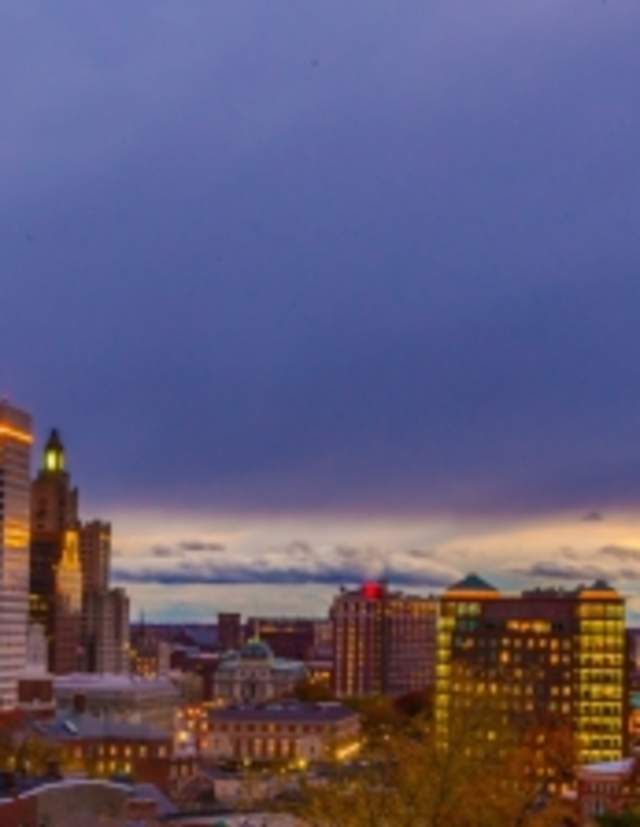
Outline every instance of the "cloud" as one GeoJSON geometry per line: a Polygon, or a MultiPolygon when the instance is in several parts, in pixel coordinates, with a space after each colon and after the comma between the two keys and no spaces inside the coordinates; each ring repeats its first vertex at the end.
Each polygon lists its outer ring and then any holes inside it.
{"type": "Polygon", "coordinates": [[[513,573],[526,577],[565,580],[586,580],[607,579],[612,574],[597,566],[589,564],[559,563],[555,561],[542,561],[525,568],[512,569],[513,573]]]}
{"type": "Polygon", "coordinates": [[[600,522],[604,520],[604,515],[600,512],[596,511],[592,511],[583,515],[582,520],[584,522],[600,522]]]}
{"type": "Polygon", "coordinates": [[[182,541],[179,545],[180,549],[186,552],[221,552],[226,550],[227,546],[223,543],[217,542],[197,540],[189,540],[187,541],[182,541]]]}
{"type": "Polygon", "coordinates": [[[151,548],[151,553],[154,557],[163,558],[168,558],[178,556],[181,554],[177,549],[167,546],[157,545],[151,548]]]}
{"type": "Polygon", "coordinates": [[[640,549],[633,548],[614,544],[610,544],[602,547],[599,551],[600,554],[608,557],[623,561],[635,561],[640,563],[640,549]]]}
{"type": "Polygon", "coordinates": [[[313,14],[284,14],[285,4],[136,2],[116,20],[105,4],[21,12],[2,19],[0,71],[15,84],[5,106],[0,167],[3,182],[2,265],[16,276],[2,298],[2,386],[15,387],[43,424],[52,411],[73,435],[74,466],[91,470],[92,495],[105,503],[178,505],[195,510],[291,514],[527,514],[640,501],[640,465],[629,448],[629,412],[640,403],[640,387],[619,355],[636,351],[640,235],[631,230],[638,197],[634,176],[640,108],[634,105],[640,54],[632,35],[640,22],[640,4],[627,3],[620,14],[556,3],[514,3],[406,0],[401,16],[384,0],[369,0],[366,33],[357,5],[324,0],[313,14]],[[11,349],[28,325],[35,346],[11,349]],[[61,326],[58,319],[73,305],[74,325],[61,326]],[[309,68],[310,49],[323,56],[316,71],[309,68]],[[535,94],[521,94],[534,76],[535,94]],[[50,369],[40,370],[45,347],[50,369]]]}
{"type": "MultiPolygon", "coordinates": [[[[626,567],[607,568],[590,562],[578,563],[561,563],[554,561],[542,561],[525,568],[512,569],[513,573],[530,578],[550,579],[587,582],[598,580],[613,581],[635,581],[640,580],[640,568],[626,567]]],[[[632,558],[621,557],[621,559],[633,559],[640,562],[640,555],[632,558]]]]}
{"type": "Polygon", "coordinates": [[[405,553],[411,558],[420,560],[429,559],[433,559],[436,555],[437,551],[430,549],[410,549],[405,553]]]}
{"type": "MultiPolygon", "coordinates": [[[[256,584],[281,585],[318,583],[327,585],[354,584],[362,582],[364,572],[360,567],[328,563],[317,565],[313,567],[297,566],[277,566],[264,559],[241,564],[220,566],[210,562],[199,564],[184,562],[169,568],[158,568],[146,567],[137,569],[117,568],[112,572],[114,581],[125,584],[130,583],[195,585],[200,584],[256,584]]],[[[401,587],[409,586],[435,588],[445,587],[455,580],[458,574],[437,569],[414,571],[388,566],[376,573],[378,578],[387,580],[390,584],[401,587]]]]}
{"type": "Polygon", "coordinates": [[[295,539],[283,545],[269,546],[269,553],[272,555],[293,558],[298,560],[311,559],[315,557],[318,553],[312,544],[304,540],[299,539],[295,539]]]}

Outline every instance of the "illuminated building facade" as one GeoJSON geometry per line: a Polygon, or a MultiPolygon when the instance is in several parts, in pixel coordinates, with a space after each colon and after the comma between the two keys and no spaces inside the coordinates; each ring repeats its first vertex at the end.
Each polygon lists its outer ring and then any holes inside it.
{"type": "Polygon", "coordinates": [[[41,468],[31,487],[30,617],[32,622],[41,624],[45,630],[49,648],[49,668],[54,674],[77,670],[80,659],[82,580],[79,551],[78,491],[71,486],[70,478],[65,466],[65,451],[58,433],[54,428],[45,446],[41,468]]]}
{"type": "Polygon", "coordinates": [[[17,702],[17,674],[25,668],[28,607],[29,561],[29,499],[30,453],[32,442],[32,423],[28,414],[0,400],[0,645],[0,709],[14,707],[17,702]]]}
{"type": "Polygon", "coordinates": [[[505,720],[524,725],[557,724],[566,726],[573,733],[578,762],[582,764],[617,760],[625,753],[627,715],[624,599],[603,581],[572,591],[554,589],[538,589],[506,597],[476,575],[470,575],[446,591],[442,597],[437,639],[436,724],[441,740],[445,743],[451,714],[484,701],[495,703],[505,720]]]}
{"type": "Polygon", "coordinates": [[[77,670],[81,662],[82,628],[82,573],[80,563],[78,530],[66,530],[64,534],[62,553],[58,562],[55,566],[53,634],[50,644],[53,670],[56,674],[66,674],[77,670]]]}
{"type": "Polygon", "coordinates": [[[384,584],[368,583],[354,591],[343,590],[334,600],[330,613],[332,622],[334,651],[333,678],[335,695],[339,697],[376,694],[399,695],[424,689],[433,684],[435,668],[435,650],[437,603],[435,599],[408,595],[398,592],[390,592],[384,584]]]}
{"type": "Polygon", "coordinates": [[[203,755],[218,761],[293,763],[301,767],[313,761],[345,760],[356,755],[360,747],[360,723],[358,714],[337,703],[305,704],[297,703],[281,704],[258,706],[238,706],[220,709],[212,709],[209,713],[209,734],[202,744],[203,755]]]}

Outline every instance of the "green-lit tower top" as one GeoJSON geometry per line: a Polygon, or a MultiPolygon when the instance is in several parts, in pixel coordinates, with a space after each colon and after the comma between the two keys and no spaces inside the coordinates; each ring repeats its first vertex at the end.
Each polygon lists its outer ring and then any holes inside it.
{"type": "Polygon", "coordinates": [[[43,470],[47,472],[59,473],[65,471],[65,459],[64,448],[58,430],[54,428],[51,432],[48,440],[45,446],[43,458],[43,470]]]}

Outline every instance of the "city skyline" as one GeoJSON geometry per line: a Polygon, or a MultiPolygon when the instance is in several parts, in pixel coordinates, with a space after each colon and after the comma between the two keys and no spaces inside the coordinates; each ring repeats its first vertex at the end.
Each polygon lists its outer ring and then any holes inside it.
{"type": "Polygon", "coordinates": [[[40,446],[52,426],[60,427],[88,511],[114,522],[114,573],[132,594],[134,615],[205,618],[215,591],[216,609],[238,606],[241,591],[275,614],[285,592],[291,611],[327,607],[333,585],[387,572],[403,587],[439,588],[474,569],[507,588],[608,577],[629,597],[630,617],[640,618],[640,458],[636,450],[640,395],[635,359],[639,281],[637,137],[640,123],[634,88],[640,65],[635,39],[640,13],[637,3],[538,0],[516,9],[504,0],[489,0],[478,13],[465,2],[407,3],[400,17],[381,0],[368,4],[365,15],[331,1],[321,9],[245,9],[227,4],[137,3],[122,27],[109,10],[62,7],[56,16],[39,14],[34,3],[9,0],[1,33],[0,67],[11,82],[0,171],[3,176],[3,258],[0,393],[34,414],[40,446]]]}
{"type": "MultiPolygon", "coordinates": [[[[219,514],[183,513],[137,509],[133,511],[113,511],[106,516],[114,522],[113,583],[126,586],[132,597],[132,617],[144,613],[149,620],[211,621],[212,610],[242,610],[248,603],[269,614],[324,615],[339,584],[356,585],[364,579],[380,579],[422,595],[438,594],[458,578],[473,570],[482,573],[510,592],[532,585],[573,587],[603,577],[625,592],[631,622],[640,620],[640,523],[632,511],[565,513],[548,518],[512,519],[406,518],[394,521],[379,514],[364,520],[356,516],[219,514]]],[[[89,486],[83,499],[87,516],[99,513],[89,486]]],[[[81,478],[71,449],[71,469],[76,479],[81,478]]],[[[34,457],[42,447],[36,443],[34,457]]]]}

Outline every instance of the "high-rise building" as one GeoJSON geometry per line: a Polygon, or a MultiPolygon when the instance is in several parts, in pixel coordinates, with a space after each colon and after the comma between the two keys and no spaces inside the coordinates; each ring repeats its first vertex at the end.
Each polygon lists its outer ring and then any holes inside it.
{"type": "Polygon", "coordinates": [[[107,591],[94,591],[87,593],[84,610],[85,636],[85,669],[89,672],[120,674],[127,674],[130,668],[129,635],[129,600],[126,593],[123,589],[118,588],[107,591]]]}
{"type": "Polygon", "coordinates": [[[90,672],[125,674],[129,672],[130,664],[129,629],[129,600],[123,589],[110,589],[111,535],[111,524],[100,520],[92,520],[81,525],[80,534],[83,585],[82,589],[84,668],[90,672]]]}
{"type": "Polygon", "coordinates": [[[109,588],[111,553],[111,541],[112,533],[110,523],[99,520],[92,520],[81,525],[80,532],[80,549],[83,583],[83,594],[106,592],[109,588]]]}
{"type": "Polygon", "coordinates": [[[82,577],[79,552],[78,491],[73,487],[66,468],[64,447],[58,433],[54,428],[45,446],[41,468],[31,487],[31,552],[30,575],[30,621],[43,625],[46,633],[49,649],[49,666],[51,671],[58,674],[77,670],[81,660],[81,621],[82,577]]]}
{"type": "Polygon", "coordinates": [[[315,621],[311,618],[283,617],[250,617],[247,621],[246,629],[247,639],[257,637],[269,645],[277,657],[299,660],[303,660],[307,658],[313,647],[315,635],[315,621]]]}
{"type": "Polygon", "coordinates": [[[66,530],[64,536],[62,555],[55,566],[53,634],[50,647],[52,654],[53,671],[57,674],[64,674],[76,671],[81,667],[82,627],[82,574],[80,562],[78,530],[66,530]]]}
{"type": "Polygon", "coordinates": [[[240,613],[224,612],[218,613],[217,631],[218,635],[218,646],[222,651],[239,650],[244,642],[244,635],[240,613]]]}
{"type": "Polygon", "coordinates": [[[442,742],[446,741],[452,715],[481,703],[494,704],[506,720],[524,728],[555,725],[562,726],[573,733],[578,761],[584,763],[618,760],[624,753],[627,715],[625,636],[625,601],[614,589],[602,581],[570,591],[559,589],[537,589],[517,595],[504,595],[476,575],[470,575],[446,590],[441,600],[437,650],[436,725],[442,742]]]}
{"type": "Polygon", "coordinates": [[[13,708],[17,702],[17,674],[25,668],[28,604],[29,568],[29,502],[30,450],[33,439],[31,418],[28,414],[0,400],[0,708],[13,708]]]}
{"type": "Polygon", "coordinates": [[[340,697],[376,694],[399,695],[427,688],[434,682],[435,647],[437,600],[389,591],[384,583],[366,583],[361,589],[353,591],[344,590],[335,598],[330,612],[333,626],[334,659],[333,676],[335,694],[340,697]]]}

